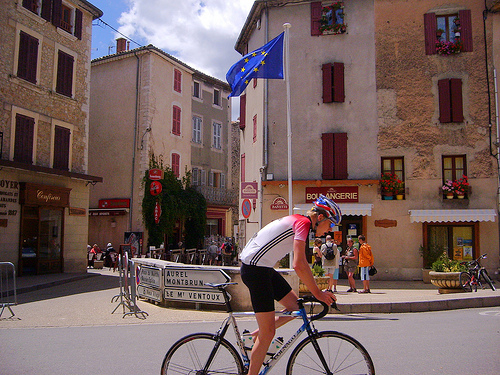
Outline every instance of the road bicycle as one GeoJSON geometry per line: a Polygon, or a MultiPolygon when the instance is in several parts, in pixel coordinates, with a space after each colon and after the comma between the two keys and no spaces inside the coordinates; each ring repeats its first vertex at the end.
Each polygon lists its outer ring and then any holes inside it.
{"type": "MultiPolygon", "coordinates": [[[[286,371],[286,375],[309,374],[340,374],[344,375],[363,374],[375,374],[374,364],[368,352],[355,338],[336,331],[317,331],[312,322],[325,316],[329,310],[329,306],[317,300],[313,297],[303,297],[298,300],[299,310],[280,314],[302,319],[302,325],[280,348],[265,361],[259,375],[268,374],[274,366],[294,344],[303,332],[307,331],[307,336],[295,346],[288,360],[286,371]],[[316,314],[314,310],[322,306],[322,311],[316,314]]],[[[222,323],[217,333],[195,333],[187,335],[175,342],[165,355],[161,370],[161,375],[186,374],[194,375],[227,374],[242,375],[247,374],[250,358],[250,349],[245,347],[236,320],[236,316],[248,316],[253,313],[236,313],[232,311],[229,295],[226,290],[226,286],[237,284],[233,282],[218,284],[205,284],[219,290],[223,294],[228,316],[222,323]],[[230,325],[233,327],[239,352],[225,337],[230,325]]]]}
{"type": "Polygon", "coordinates": [[[461,272],[459,276],[459,281],[463,289],[467,292],[477,291],[478,285],[484,290],[481,280],[484,280],[490,287],[494,292],[496,289],[494,285],[485,268],[480,265],[480,260],[487,258],[485,253],[475,260],[460,263],[468,267],[468,271],[461,272]]]}

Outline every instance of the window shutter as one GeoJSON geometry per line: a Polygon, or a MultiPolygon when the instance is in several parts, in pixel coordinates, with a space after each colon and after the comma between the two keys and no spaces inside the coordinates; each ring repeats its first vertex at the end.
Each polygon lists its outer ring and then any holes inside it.
{"type": "Polygon", "coordinates": [[[20,34],[20,40],[18,62],[18,67],[17,76],[24,79],[28,81],[36,84],[37,61],[38,55],[38,48],[39,40],[30,35],[21,31],[20,34]]]}
{"type": "Polygon", "coordinates": [[[344,76],[344,63],[334,63],[333,66],[333,102],[345,102],[344,76]]]}
{"type": "Polygon", "coordinates": [[[438,80],[439,102],[439,108],[440,114],[439,121],[442,123],[447,123],[451,122],[451,108],[450,85],[450,80],[448,79],[438,80]]]}
{"type": "Polygon", "coordinates": [[[311,2],[311,35],[313,36],[317,36],[322,35],[322,31],[321,33],[320,28],[322,13],[322,5],[321,1],[311,2]]]}
{"type": "Polygon", "coordinates": [[[79,9],[75,9],[75,24],[74,35],[80,40],[82,39],[83,21],[83,13],[79,9]]]}
{"type": "Polygon", "coordinates": [[[34,119],[23,115],[17,114],[16,117],[15,142],[14,145],[14,161],[18,162],[31,164],[33,163],[34,119]]]}
{"type": "Polygon", "coordinates": [[[57,75],[56,92],[66,96],[71,97],[72,95],[72,87],[73,71],[74,57],[59,50],[58,55],[58,66],[57,75]]]}
{"type": "Polygon", "coordinates": [[[52,0],[42,0],[41,17],[47,21],[49,22],[51,21],[52,7],[52,0]]]}
{"type": "Polygon", "coordinates": [[[54,150],[54,157],[53,168],[61,170],[69,170],[69,159],[70,137],[70,130],[66,128],[57,126],[55,127],[54,150]]]}
{"type": "Polygon", "coordinates": [[[344,180],[348,178],[347,167],[347,133],[334,133],[334,147],[333,151],[334,167],[334,179],[340,180],[344,180]]]}
{"type": "Polygon", "coordinates": [[[240,96],[240,122],[239,126],[241,130],[244,130],[246,126],[246,94],[244,94],[240,96]]]}
{"type": "Polygon", "coordinates": [[[173,153],[172,156],[172,170],[176,178],[180,176],[180,155],[176,153],[173,153]]]}
{"type": "Polygon", "coordinates": [[[473,52],[472,30],[471,11],[469,10],[459,10],[460,28],[461,26],[460,34],[462,42],[462,52],[473,52]]]}
{"type": "Polygon", "coordinates": [[[322,65],[323,87],[323,103],[329,103],[333,102],[333,84],[332,65],[331,63],[327,63],[322,65]]]}
{"type": "Polygon", "coordinates": [[[463,112],[462,85],[461,79],[450,79],[451,106],[451,122],[463,122],[464,119],[463,112]]]}
{"type": "Polygon", "coordinates": [[[59,27],[60,27],[61,23],[62,9],[62,0],[53,0],[52,5],[52,22],[54,26],[59,27]]]}
{"type": "Polygon", "coordinates": [[[334,178],[334,133],[323,133],[321,138],[322,140],[322,180],[333,180],[334,178]]]}
{"type": "Polygon", "coordinates": [[[177,106],[173,106],[173,118],[172,129],[172,133],[176,135],[180,135],[180,129],[181,113],[181,109],[177,106]]]}
{"type": "Polygon", "coordinates": [[[426,55],[436,54],[436,43],[437,39],[436,35],[437,29],[437,24],[436,17],[435,13],[425,13],[424,16],[424,22],[425,44],[425,51],[426,55]]]}

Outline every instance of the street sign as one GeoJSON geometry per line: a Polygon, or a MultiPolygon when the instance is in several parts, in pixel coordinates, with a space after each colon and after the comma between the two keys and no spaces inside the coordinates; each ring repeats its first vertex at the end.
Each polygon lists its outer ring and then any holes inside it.
{"type": "Polygon", "coordinates": [[[161,291],[143,286],[144,285],[138,285],[137,288],[137,293],[140,297],[153,300],[158,302],[162,302],[162,300],[161,291]]]}
{"type": "Polygon", "coordinates": [[[248,199],[244,199],[242,203],[242,214],[244,218],[249,218],[251,211],[252,206],[250,200],[248,199]]]}
{"type": "Polygon", "coordinates": [[[141,265],[137,267],[138,281],[140,285],[144,285],[143,284],[154,287],[159,288],[161,287],[161,274],[162,270],[158,268],[154,268],[146,267],[141,265]]]}
{"type": "Polygon", "coordinates": [[[193,290],[178,288],[164,288],[164,298],[167,300],[174,300],[188,302],[206,303],[215,304],[225,304],[224,298],[222,293],[216,290],[203,290],[193,289],[193,290]]]}
{"type": "Polygon", "coordinates": [[[248,198],[249,199],[257,199],[258,197],[258,183],[256,182],[241,182],[241,198],[244,199],[248,198]]]}
{"type": "Polygon", "coordinates": [[[178,288],[187,288],[191,290],[206,289],[214,290],[212,288],[206,285],[207,283],[211,283],[215,284],[229,282],[231,278],[222,270],[191,267],[182,267],[168,266],[164,268],[164,284],[165,288],[173,287],[178,288]]]}

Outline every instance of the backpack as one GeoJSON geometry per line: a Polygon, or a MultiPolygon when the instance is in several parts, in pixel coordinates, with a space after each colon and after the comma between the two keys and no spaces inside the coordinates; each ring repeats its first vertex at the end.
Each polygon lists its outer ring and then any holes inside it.
{"type": "Polygon", "coordinates": [[[335,257],[336,249],[333,248],[333,244],[330,246],[327,245],[329,244],[325,244],[327,249],[324,255],[325,259],[327,260],[331,260],[335,259],[335,257]]]}

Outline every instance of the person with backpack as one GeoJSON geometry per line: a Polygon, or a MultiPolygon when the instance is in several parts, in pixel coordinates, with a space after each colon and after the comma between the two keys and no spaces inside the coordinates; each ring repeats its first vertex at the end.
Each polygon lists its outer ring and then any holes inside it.
{"type": "Polygon", "coordinates": [[[337,245],[332,241],[332,237],[328,234],[326,237],[326,243],[322,245],[321,250],[323,262],[322,266],[325,271],[325,275],[329,277],[329,286],[327,291],[333,292],[337,292],[337,283],[339,276],[339,266],[340,252],[337,245]]]}

